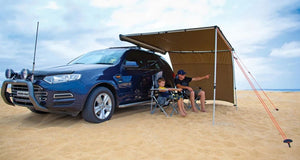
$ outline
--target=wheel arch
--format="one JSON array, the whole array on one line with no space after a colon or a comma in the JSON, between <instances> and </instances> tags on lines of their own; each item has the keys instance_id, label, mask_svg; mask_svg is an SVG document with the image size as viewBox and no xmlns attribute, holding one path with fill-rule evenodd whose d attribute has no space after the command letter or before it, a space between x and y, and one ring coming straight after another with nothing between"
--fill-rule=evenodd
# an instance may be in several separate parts
<instances>
[{"instance_id":1,"label":"wheel arch","mask_svg":"<svg viewBox=\"0 0 300 160\"><path fill-rule=\"evenodd\" d=\"M117 108L119 103L118 101L117 94L118 96L117 92L117 88L112 84L107 82L101 82L103 83L99 83L93 87L91 89L86 97L84 104L84 105L81 110L82 113L82 111L86 106L87 101L90 95L95 89L100 87L104 87L110 90L112 93L114 97L115 101L116 108Z\"/></svg>"}]
</instances>

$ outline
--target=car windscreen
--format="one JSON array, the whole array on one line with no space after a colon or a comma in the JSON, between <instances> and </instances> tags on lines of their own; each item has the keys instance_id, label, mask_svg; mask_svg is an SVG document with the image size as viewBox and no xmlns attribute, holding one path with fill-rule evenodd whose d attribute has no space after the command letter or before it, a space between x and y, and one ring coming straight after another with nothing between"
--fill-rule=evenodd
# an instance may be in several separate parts
<instances>
[{"instance_id":1,"label":"car windscreen","mask_svg":"<svg viewBox=\"0 0 300 160\"><path fill-rule=\"evenodd\" d=\"M124 51L125 50L117 49L107 49L103 50L98 50L90 52L87 53L75 59L69 63L67 64L111 64L111 65L115 64L119 61L121 56L123 55Z\"/></svg>"}]
</instances>

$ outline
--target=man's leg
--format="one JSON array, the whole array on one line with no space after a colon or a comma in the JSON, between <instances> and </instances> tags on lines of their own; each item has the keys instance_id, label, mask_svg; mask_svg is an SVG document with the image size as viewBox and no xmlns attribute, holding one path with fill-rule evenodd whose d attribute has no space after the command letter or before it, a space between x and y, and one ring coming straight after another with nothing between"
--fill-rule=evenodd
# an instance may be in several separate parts
<instances>
[{"instance_id":1,"label":"man's leg","mask_svg":"<svg viewBox=\"0 0 300 160\"><path fill-rule=\"evenodd\" d=\"M205 107L205 92L204 91L200 91L198 95L200 96L201 108L201 110L202 112L206 112Z\"/></svg>"},{"instance_id":2,"label":"man's leg","mask_svg":"<svg viewBox=\"0 0 300 160\"><path fill-rule=\"evenodd\" d=\"M183 98L180 98L178 101L178 106L180 115L182 116L186 116L186 112L184 110L183 102Z\"/></svg>"},{"instance_id":3,"label":"man's leg","mask_svg":"<svg viewBox=\"0 0 300 160\"><path fill-rule=\"evenodd\" d=\"M192 108L194 112L198 112L198 111L195 106L195 92L193 91L189 93L191 94L189 95L190 97L190 101Z\"/></svg>"}]
</instances>

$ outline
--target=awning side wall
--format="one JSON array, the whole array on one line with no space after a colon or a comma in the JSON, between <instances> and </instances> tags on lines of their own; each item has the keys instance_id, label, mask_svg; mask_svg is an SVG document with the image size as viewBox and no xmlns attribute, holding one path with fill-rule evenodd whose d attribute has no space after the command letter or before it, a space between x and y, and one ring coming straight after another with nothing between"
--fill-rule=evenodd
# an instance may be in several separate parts
<instances>
[{"instance_id":1,"label":"awning side wall","mask_svg":"<svg viewBox=\"0 0 300 160\"><path fill-rule=\"evenodd\" d=\"M195 53L170 53L170 57L173 67L175 74L179 69L183 69L187 72L187 76L192 77L203 76L207 74L211 75L210 79L206 80L198 81L190 83L190 86L196 89L200 86L206 93L206 99L213 100L213 96L214 62L214 53L201 53L203 54ZM217 63L218 63L217 72L217 79L216 100L222 100L234 103L233 79L232 63L231 54L230 52L218 52Z\"/></svg>"}]
</instances>

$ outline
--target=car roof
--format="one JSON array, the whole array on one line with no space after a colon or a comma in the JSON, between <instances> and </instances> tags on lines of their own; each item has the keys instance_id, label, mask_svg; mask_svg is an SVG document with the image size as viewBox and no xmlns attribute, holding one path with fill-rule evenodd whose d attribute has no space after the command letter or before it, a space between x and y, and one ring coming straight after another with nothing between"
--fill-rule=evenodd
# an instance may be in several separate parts
<instances>
[{"instance_id":1,"label":"car roof","mask_svg":"<svg viewBox=\"0 0 300 160\"><path fill-rule=\"evenodd\" d=\"M118 47L111 47L106 49L117 49L132 50L136 50L143 51L149 53L154 54L158 56L160 56L154 53L156 52L152 51L151 51L147 49L142 48L138 46L122 46Z\"/></svg>"},{"instance_id":2,"label":"car roof","mask_svg":"<svg viewBox=\"0 0 300 160\"><path fill-rule=\"evenodd\" d=\"M107 49L140 49L140 47L136 46L121 46L119 47L111 47Z\"/></svg>"},{"instance_id":3,"label":"car roof","mask_svg":"<svg viewBox=\"0 0 300 160\"><path fill-rule=\"evenodd\" d=\"M142 48L139 46L120 46L118 47L111 47L106 49L124 49L126 51L131 50L135 50L144 51L144 52L152 54L164 60L165 61L167 60L161 55L157 54L153 51L146 49Z\"/></svg>"}]
</instances>

